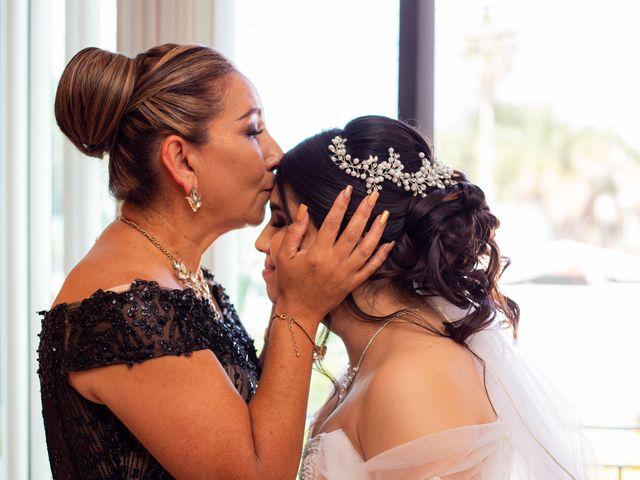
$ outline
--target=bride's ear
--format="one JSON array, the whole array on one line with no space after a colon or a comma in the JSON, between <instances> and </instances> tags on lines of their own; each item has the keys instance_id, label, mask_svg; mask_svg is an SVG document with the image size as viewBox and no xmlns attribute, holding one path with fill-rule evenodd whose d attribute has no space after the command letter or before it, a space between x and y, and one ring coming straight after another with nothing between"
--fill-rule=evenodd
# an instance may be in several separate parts
<instances>
[{"instance_id":1,"label":"bride's ear","mask_svg":"<svg viewBox=\"0 0 640 480\"><path fill-rule=\"evenodd\" d=\"M195 184L196 174L190 158L190 145L183 137L176 135L169 135L163 141L160 147L160 158L163 167L174 181L180 188L186 196Z\"/></svg>"}]
</instances>

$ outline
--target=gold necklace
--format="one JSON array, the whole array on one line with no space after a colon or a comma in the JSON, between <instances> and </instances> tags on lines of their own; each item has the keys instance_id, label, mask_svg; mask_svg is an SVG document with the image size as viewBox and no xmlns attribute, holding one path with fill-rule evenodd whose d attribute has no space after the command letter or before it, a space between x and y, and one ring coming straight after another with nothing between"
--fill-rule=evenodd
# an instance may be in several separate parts
<instances>
[{"instance_id":1,"label":"gold necklace","mask_svg":"<svg viewBox=\"0 0 640 480\"><path fill-rule=\"evenodd\" d=\"M377 330L370 338L362 353L356 366L354 367L349 366L344 379L338 386L338 403L342 402L346 396L347 392L359 370L361 366L366 353L377 336L392 322L396 319L411 313L415 313L419 310L414 308L415 309L409 309L395 314L390 318L380 327Z\"/></svg>"},{"instance_id":2,"label":"gold necklace","mask_svg":"<svg viewBox=\"0 0 640 480\"><path fill-rule=\"evenodd\" d=\"M119 219L125 223L138 231L166 256L170 261L176 277L184 286L193 290L197 298L201 298L208 301L215 313L215 318L220 319L220 314L213 304L212 298L209 285L204 278L201 269L195 274L189 270L183 262L179 260L170 252L165 248L151 235L136 223L120 215Z\"/></svg>"}]
</instances>

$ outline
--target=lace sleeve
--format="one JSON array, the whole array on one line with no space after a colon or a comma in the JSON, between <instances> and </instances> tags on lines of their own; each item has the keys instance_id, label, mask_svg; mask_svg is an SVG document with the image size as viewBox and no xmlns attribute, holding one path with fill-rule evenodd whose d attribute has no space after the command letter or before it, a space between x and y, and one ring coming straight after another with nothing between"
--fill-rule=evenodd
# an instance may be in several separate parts
<instances>
[{"instance_id":1,"label":"lace sleeve","mask_svg":"<svg viewBox=\"0 0 640 480\"><path fill-rule=\"evenodd\" d=\"M209 348L206 338L211 338L207 329L213 328L210 319L212 313L207 303L197 298L191 290L176 290L161 288L154 282L135 280L128 291L122 292L99 291L86 300L69 307L64 326L65 335L61 366L63 372L75 371L116 364L132 365L159 356L188 354L194 351Z\"/></svg>"}]
</instances>

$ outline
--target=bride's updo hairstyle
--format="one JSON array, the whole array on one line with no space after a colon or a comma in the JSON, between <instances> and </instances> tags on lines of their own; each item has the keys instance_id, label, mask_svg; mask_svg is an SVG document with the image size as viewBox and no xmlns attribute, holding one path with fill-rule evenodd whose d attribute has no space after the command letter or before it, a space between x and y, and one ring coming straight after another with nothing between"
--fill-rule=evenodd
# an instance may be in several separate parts
<instances>
[{"instance_id":1,"label":"bride's updo hairstyle","mask_svg":"<svg viewBox=\"0 0 640 480\"><path fill-rule=\"evenodd\" d=\"M60 129L83 154L99 158L109 154L109 187L115 198L141 206L149 204L157 195L159 164L154 161L163 138L174 133L195 144L204 144L209 140L207 125L222 109L225 76L235 71L233 65L222 55L206 46L165 44L139 54L134 58L96 48L86 48L77 53L66 66L59 83L55 101L55 116Z\"/></svg>"},{"instance_id":2,"label":"bride's updo hairstyle","mask_svg":"<svg viewBox=\"0 0 640 480\"><path fill-rule=\"evenodd\" d=\"M502 258L494 237L499 221L490 211L482 189L467 180L463 172L453 171L452 182L444 188L428 187L425 197L417 196L388 180L383 181L378 201L369 223L384 210L391 212L381 243L395 240L396 244L383 266L370 280L388 279L397 291L411 298L441 297L468 313L465 317L445 324L447 336L462 344L472 334L488 326L499 312L517 333L519 309L516 303L500 293L497 282L507 262ZM346 139L346 151L352 158L367 159L370 155L378 157L378 163L387 160L390 146L395 150L407 173L418 171L422 164L419 154L424 153L427 160L433 159L433 152L428 143L416 129L400 121L380 116L368 116L353 119L344 128L326 131L305 140L283 156L276 177L283 206L287 206L285 186L289 188L297 201L307 205L311 221L318 229L339 192L349 185L353 187L352 200L343 224L344 228L367 191L366 181L348 174L331 160L332 153L327 149L336 135ZM373 322L384 318L365 315L350 296L346 303L362 318Z\"/></svg>"}]
</instances>

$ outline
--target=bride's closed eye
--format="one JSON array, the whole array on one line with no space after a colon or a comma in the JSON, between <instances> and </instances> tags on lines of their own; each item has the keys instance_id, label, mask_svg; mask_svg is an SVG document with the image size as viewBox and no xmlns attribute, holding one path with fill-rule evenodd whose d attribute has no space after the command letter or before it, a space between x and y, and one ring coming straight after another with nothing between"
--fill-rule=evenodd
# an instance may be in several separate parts
<instances>
[{"instance_id":1,"label":"bride's closed eye","mask_svg":"<svg viewBox=\"0 0 640 480\"><path fill-rule=\"evenodd\" d=\"M281 213L276 209L276 211L272 211L271 217L269 223L270 227L281 229L279 228L284 228L288 223L285 218L283 214Z\"/></svg>"},{"instance_id":2,"label":"bride's closed eye","mask_svg":"<svg viewBox=\"0 0 640 480\"><path fill-rule=\"evenodd\" d=\"M287 217L282 209L279 204L275 201L271 201L269 206L271 211L271 215L269 223L269 226L280 229L286 227L290 223L287 219Z\"/></svg>"},{"instance_id":3,"label":"bride's closed eye","mask_svg":"<svg viewBox=\"0 0 640 480\"><path fill-rule=\"evenodd\" d=\"M286 222L275 219L272 218L270 225L271 226L275 228L282 228L286 226Z\"/></svg>"}]
</instances>

